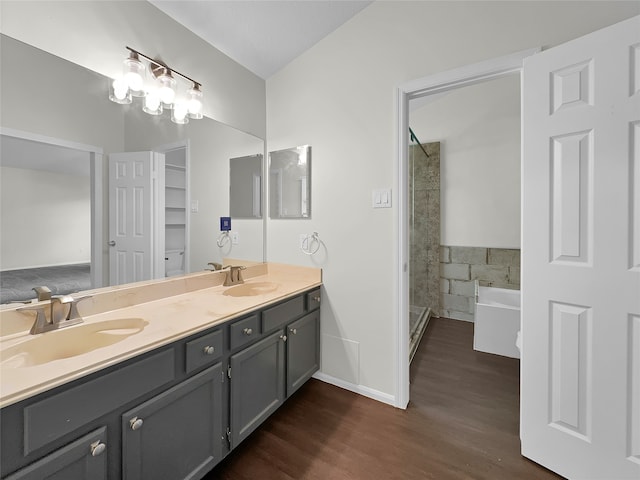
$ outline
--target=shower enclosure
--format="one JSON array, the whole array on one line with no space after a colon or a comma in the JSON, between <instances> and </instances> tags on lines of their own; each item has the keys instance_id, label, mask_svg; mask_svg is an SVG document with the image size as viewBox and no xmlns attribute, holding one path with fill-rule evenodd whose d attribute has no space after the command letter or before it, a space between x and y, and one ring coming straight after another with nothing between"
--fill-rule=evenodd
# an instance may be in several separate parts
<instances>
[{"instance_id":1,"label":"shower enclosure","mask_svg":"<svg viewBox=\"0 0 640 480\"><path fill-rule=\"evenodd\" d=\"M408 151L409 213L409 239L410 243L409 258L410 348L410 360L412 359L428 324L431 315L439 316L440 277L439 266L440 234L440 143L436 142L421 144L410 128L410 142Z\"/></svg>"}]
</instances>

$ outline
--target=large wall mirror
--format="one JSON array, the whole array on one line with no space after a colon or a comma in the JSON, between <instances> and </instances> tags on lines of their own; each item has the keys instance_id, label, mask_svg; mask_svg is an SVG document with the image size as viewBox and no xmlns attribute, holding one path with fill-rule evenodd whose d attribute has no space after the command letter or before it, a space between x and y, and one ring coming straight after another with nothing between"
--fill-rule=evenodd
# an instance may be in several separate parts
<instances>
[{"instance_id":1,"label":"large wall mirror","mask_svg":"<svg viewBox=\"0 0 640 480\"><path fill-rule=\"evenodd\" d=\"M309 218L311 214L311 146L306 145L282 150L269 152L269 204L270 218Z\"/></svg>"},{"instance_id":2,"label":"large wall mirror","mask_svg":"<svg viewBox=\"0 0 640 480\"><path fill-rule=\"evenodd\" d=\"M173 124L165 117L153 117L142 112L139 105L117 105L107 99L108 78L1 34L0 105L2 112L0 127L2 150L0 168L2 212L0 230L0 278L3 292L12 290L9 273L39 267L91 264L92 254L102 265L102 274L91 287L109 285L109 235L108 167L110 154L121 152L159 151L169 155L177 148L183 148L186 174L182 186L188 193L181 214L176 207L171 214L187 225L186 242L188 260L183 269L186 273L204 270L209 262L220 262L226 257L263 262L263 222L250 218L239 218L233 222L233 230L238 232L239 242L222 251L216 244L219 231L219 217L230 215L230 158L252 157L262 161L264 140L207 118L182 125ZM40 285L39 278L29 278L29 287ZM97 212L91 206L97 200L101 207ZM2 297L2 302L15 299ZM67 169L55 170L65 164Z\"/></svg>"}]
</instances>

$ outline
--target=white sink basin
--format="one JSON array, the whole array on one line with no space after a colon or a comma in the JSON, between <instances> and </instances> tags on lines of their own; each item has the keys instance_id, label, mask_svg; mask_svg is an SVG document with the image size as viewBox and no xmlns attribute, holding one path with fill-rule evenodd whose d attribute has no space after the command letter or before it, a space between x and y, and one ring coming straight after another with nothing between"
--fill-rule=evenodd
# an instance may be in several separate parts
<instances>
[{"instance_id":1,"label":"white sink basin","mask_svg":"<svg viewBox=\"0 0 640 480\"><path fill-rule=\"evenodd\" d=\"M255 296L270 293L276 291L279 285L279 284L271 282L258 282L254 283L246 283L231 287L224 291L222 295L236 297Z\"/></svg>"},{"instance_id":2,"label":"white sink basin","mask_svg":"<svg viewBox=\"0 0 640 480\"><path fill-rule=\"evenodd\" d=\"M82 324L77 326L69 327L38 335L23 342L4 349L0 353L0 365L4 368L18 368L35 366L80 355L108 346L115 344L143 331L148 322L140 318L126 318L93 323Z\"/></svg>"}]
</instances>

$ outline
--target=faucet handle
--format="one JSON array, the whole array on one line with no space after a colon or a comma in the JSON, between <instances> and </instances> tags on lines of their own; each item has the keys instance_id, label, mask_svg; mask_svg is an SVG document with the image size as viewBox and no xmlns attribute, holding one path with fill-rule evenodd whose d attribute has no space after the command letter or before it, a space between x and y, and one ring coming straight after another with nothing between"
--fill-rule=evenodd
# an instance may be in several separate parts
<instances>
[{"instance_id":1,"label":"faucet handle","mask_svg":"<svg viewBox=\"0 0 640 480\"><path fill-rule=\"evenodd\" d=\"M45 306L36 306L34 307L25 307L16 309L16 311L28 313L35 312L36 314L36 318L30 330L30 334L34 334L41 333L48 322L45 311Z\"/></svg>"},{"instance_id":2,"label":"faucet handle","mask_svg":"<svg viewBox=\"0 0 640 480\"><path fill-rule=\"evenodd\" d=\"M51 298L51 302L50 302L52 307L57 304L69 304L74 302L74 298L70 295L52 295Z\"/></svg>"},{"instance_id":3,"label":"faucet handle","mask_svg":"<svg viewBox=\"0 0 640 480\"><path fill-rule=\"evenodd\" d=\"M82 318L79 314L77 306L81 301L92 298L92 295L87 295L74 299L72 297L72 301L69 313L67 317L67 320L81 319Z\"/></svg>"},{"instance_id":4,"label":"faucet handle","mask_svg":"<svg viewBox=\"0 0 640 480\"><path fill-rule=\"evenodd\" d=\"M52 295L51 294L51 290L46 286L38 286L31 289L35 292L36 292L38 301L50 300Z\"/></svg>"}]
</instances>

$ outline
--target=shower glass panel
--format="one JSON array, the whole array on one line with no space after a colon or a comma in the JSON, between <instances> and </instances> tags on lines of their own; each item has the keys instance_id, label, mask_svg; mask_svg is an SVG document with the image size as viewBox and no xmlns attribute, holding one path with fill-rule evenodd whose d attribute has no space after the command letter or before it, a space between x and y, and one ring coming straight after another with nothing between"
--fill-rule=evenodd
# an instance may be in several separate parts
<instances>
[{"instance_id":1,"label":"shower glass panel","mask_svg":"<svg viewBox=\"0 0 640 480\"><path fill-rule=\"evenodd\" d=\"M431 314L437 314L439 307L439 253L440 219L439 142L421 144L411 129L408 156L409 209L410 271L409 283L410 319L410 358L412 359L428 323Z\"/></svg>"}]
</instances>

